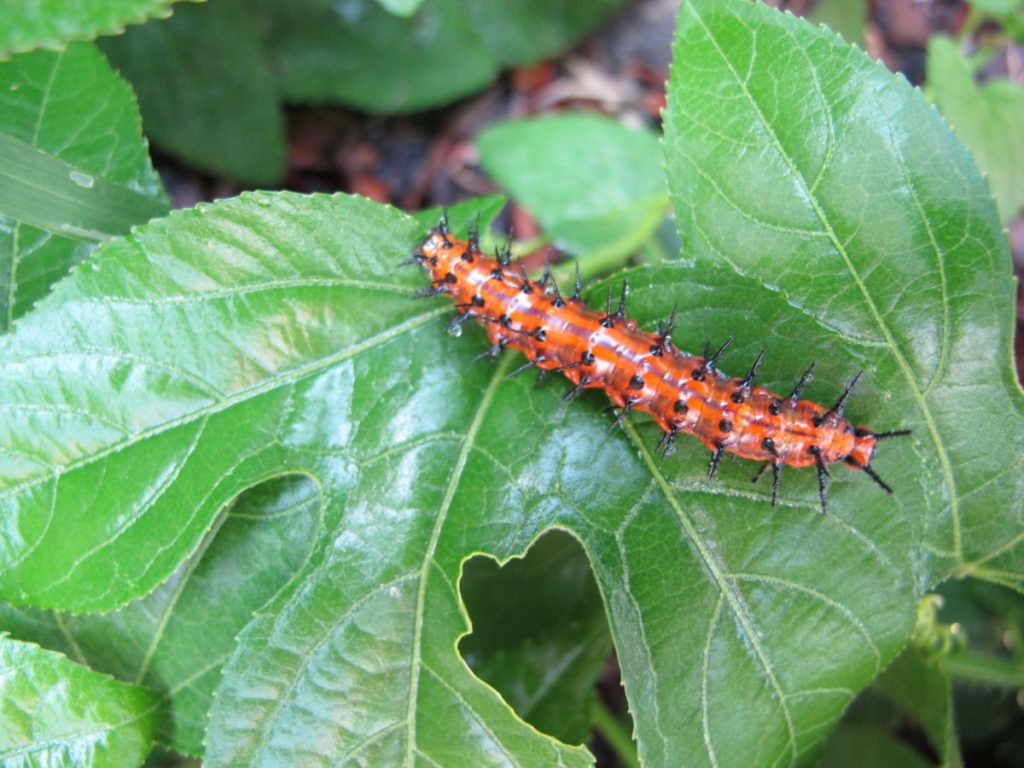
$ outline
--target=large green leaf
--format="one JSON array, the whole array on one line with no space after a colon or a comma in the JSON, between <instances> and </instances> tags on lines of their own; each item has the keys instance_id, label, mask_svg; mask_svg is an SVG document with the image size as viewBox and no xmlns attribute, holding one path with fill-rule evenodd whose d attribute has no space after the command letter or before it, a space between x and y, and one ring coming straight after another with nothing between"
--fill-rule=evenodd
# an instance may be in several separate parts
<instances>
[{"instance_id":1,"label":"large green leaf","mask_svg":"<svg viewBox=\"0 0 1024 768\"><path fill-rule=\"evenodd\" d=\"M139 765L149 751L159 712L159 696L145 688L124 684L75 664L59 654L0 635L0 762L6 766L48 766L53 765L128 768Z\"/></svg>"},{"instance_id":2,"label":"large green leaf","mask_svg":"<svg viewBox=\"0 0 1024 768\"><path fill-rule=\"evenodd\" d=\"M145 685L167 698L166 711L156 734L158 739L181 753L201 755L204 729L213 693L237 635L256 609L272 597L305 560L319 521L320 499L316 485L308 477L292 475L266 482L243 494L217 520L195 553L179 567L175 574L152 593L112 614L70 614L0 605L0 630L61 652L96 670L109 673L124 681Z\"/></svg>"},{"instance_id":3,"label":"large green leaf","mask_svg":"<svg viewBox=\"0 0 1024 768\"><path fill-rule=\"evenodd\" d=\"M928 93L972 153L979 167L987 176L1004 222L1012 221L1024 206L1024 139L1024 87L1010 80L997 80L981 85L975 82L972 68L954 41L936 35L928 41Z\"/></svg>"},{"instance_id":4,"label":"large green leaf","mask_svg":"<svg viewBox=\"0 0 1024 768\"><path fill-rule=\"evenodd\" d=\"M251 6L239 0L218 0L200 5L182 5L169 20L129 29L124 35L103 41L103 48L111 60L132 83L138 94L148 136L158 145L202 169L249 184L267 185L280 183L285 164L284 121L272 72Z\"/></svg>"},{"instance_id":5,"label":"large green leaf","mask_svg":"<svg viewBox=\"0 0 1024 768\"><path fill-rule=\"evenodd\" d=\"M847 374L858 367L867 368L869 383L862 388L878 406L864 410L878 428L912 427L916 460L896 467L896 498L886 504L911 525L918 582L932 585L951 573L975 575L1021 587L1024 582L1024 533L1021 529L1020 499L1024 497L1024 423L1021 393L1010 363L1014 290L1007 243L986 186L963 148L918 91L830 34L761 6L696 0L682 8L666 121L666 159L677 218L688 255L698 264L724 263L779 295L827 331L824 345L800 343L799 355L819 354L817 348L844 349L847 362L819 368Z\"/></svg>"},{"instance_id":6,"label":"large green leaf","mask_svg":"<svg viewBox=\"0 0 1024 768\"><path fill-rule=\"evenodd\" d=\"M270 472L305 471L324 489L324 531L304 572L247 627L214 706L208 739L208 764L295 756L318 734L316 756L333 763L355 750L369 762L394 762L419 753L444 764L464 759L532 764L584 758L524 726L461 662L454 643L467 628L456 589L463 558L477 551L503 558L521 552L545 528L558 524L575 532L590 557L605 600L646 760L655 766L704 747L704 724L731 718L735 746L716 744L718 762L764 763L812 748L828 723L901 645L912 616L908 524L881 492L863 500L861 477L838 476L829 517L818 515L813 478L795 473L781 510L769 515L764 487L752 493L747 467L724 467L722 484L699 483L703 453L692 448L663 466L652 458L658 431L643 424L609 440L599 406L559 407L560 387L536 391L527 381L503 378L513 362L467 368L483 337L478 328L456 340L439 331L444 302L416 303L405 292L423 279L394 269L423 232L398 214L358 199L259 195L175 215L111 243L22 323L3 348L7 439L4 546L9 559L0 586L9 599L81 609L105 609L152 588L201 542L220 505ZM702 339L726 318L746 338L762 323L773 329L771 348L830 340L827 332L780 297L729 271L674 265L632 274L638 318L649 322L677 300L690 307L688 337ZM766 730L775 736L752 745L741 736Z\"/></svg>"},{"instance_id":7,"label":"large green leaf","mask_svg":"<svg viewBox=\"0 0 1024 768\"><path fill-rule=\"evenodd\" d=\"M61 49L70 40L91 40L99 35L120 32L126 25L140 23L149 18L170 15L170 7L175 0L90 0L84 3L77 0L25 0L17 3L6 3L4 22L0 27L0 60L7 58L12 53L27 51L36 48Z\"/></svg>"},{"instance_id":8,"label":"large green leaf","mask_svg":"<svg viewBox=\"0 0 1024 768\"><path fill-rule=\"evenodd\" d=\"M565 115L498 124L483 131L477 141L484 168L539 219L549 237L590 262L599 264L605 259L617 261L648 239L664 217L669 206L657 136L647 131L630 129L606 118L581 114Z\"/></svg>"},{"instance_id":9,"label":"large green leaf","mask_svg":"<svg viewBox=\"0 0 1024 768\"><path fill-rule=\"evenodd\" d=\"M14 319L25 312L74 266L91 253L97 240L128 231L129 227L167 210L160 183L150 163L133 94L91 44L75 43L62 52L43 51L19 55L0 65L0 152L11 152L6 162L0 162L0 331L6 331Z\"/></svg>"}]
</instances>

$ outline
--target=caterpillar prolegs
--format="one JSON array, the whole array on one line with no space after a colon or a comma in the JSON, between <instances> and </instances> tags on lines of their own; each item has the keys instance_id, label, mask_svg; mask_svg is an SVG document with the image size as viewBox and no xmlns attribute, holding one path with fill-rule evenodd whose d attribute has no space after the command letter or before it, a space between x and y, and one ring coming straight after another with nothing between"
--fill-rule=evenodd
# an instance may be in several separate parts
<instances>
[{"instance_id":1,"label":"caterpillar prolegs","mask_svg":"<svg viewBox=\"0 0 1024 768\"><path fill-rule=\"evenodd\" d=\"M528 360L515 373L531 368L561 372L574 384L564 399L571 400L586 389L600 388L620 410L615 425L632 411L648 412L665 433L659 445L663 456L672 452L677 435L684 433L697 437L712 453L707 477L712 480L725 453L764 462L755 482L768 467L773 471L771 505L777 501L782 466L817 468L821 511L826 512L826 488L830 465L841 463L862 470L888 494L893 490L871 467L879 441L911 433L904 429L882 432L855 426L842 415L859 373L830 408L798 397L812 375L812 363L788 397L753 383L765 353L760 354L743 378L728 377L716 367L732 338L713 354L693 357L674 347L675 312L657 332L644 332L626 315L627 282L616 305L610 287L605 311L592 310L582 302L578 270L574 294L563 298L548 268L539 282L530 279L520 263L513 263L508 247L492 258L481 252L476 231L465 241L451 236L445 216L413 255L411 261L427 268L433 285L421 295L447 294L458 312L453 327L472 319L483 325L492 345L478 357L496 357L506 346L522 351Z\"/></svg>"}]
</instances>

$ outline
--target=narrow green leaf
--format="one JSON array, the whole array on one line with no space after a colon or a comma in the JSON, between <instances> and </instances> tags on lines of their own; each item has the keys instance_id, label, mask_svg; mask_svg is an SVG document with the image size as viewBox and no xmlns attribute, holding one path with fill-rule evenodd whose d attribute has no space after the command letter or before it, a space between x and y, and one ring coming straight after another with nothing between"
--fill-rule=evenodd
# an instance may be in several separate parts
<instances>
[{"instance_id":1,"label":"narrow green leaf","mask_svg":"<svg viewBox=\"0 0 1024 768\"><path fill-rule=\"evenodd\" d=\"M266 482L243 494L217 520L198 549L171 578L146 597L113 614L68 614L0 605L0 630L61 652L98 671L105 672L127 682L143 684L165 696L167 707L156 734L159 741L184 754L201 755L203 734L215 686L220 682L221 668L233 649L237 634L259 607L277 592L307 558L319 518L321 502L315 483L307 477L290 476Z\"/></svg>"},{"instance_id":2,"label":"narrow green leaf","mask_svg":"<svg viewBox=\"0 0 1024 768\"><path fill-rule=\"evenodd\" d=\"M806 359L826 349L845 353L828 364L838 377L864 367L868 373L859 390L871 399L865 412L876 429L913 428L914 461L891 464L882 460L907 448L884 443L877 468L896 482L889 510L912 525L920 585L934 584L953 572L1021 586L1024 582L1024 538L1016 511L1024 494L1024 407L1011 362L1014 290L1007 242L986 186L968 156L920 92L826 31L753 3L692 0L682 10L666 120L666 161L677 218L688 256L698 264L723 264L778 293L826 330L824 345L800 343L796 351Z\"/></svg>"},{"instance_id":3,"label":"narrow green leaf","mask_svg":"<svg viewBox=\"0 0 1024 768\"><path fill-rule=\"evenodd\" d=\"M147 19L165 17L171 13L170 7L175 0L103 0L99 2L70 2L66 0L32 0L9 4L0 29L0 62L15 53L28 51L37 48L62 49L67 42L75 40L92 40L100 35L121 32L126 25L142 23Z\"/></svg>"},{"instance_id":4,"label":"narrow green leaf","mask_svg":"<svg viewBox=\"0 0 1024 768\"><path fill-rule=\"evenodd\" d=\"M132 768L139 765L151 749L152 736L158 720L160 702L158 695L144 688L121 683L80 666L55 653L0 635L0 761L6 766L54 765Z\"/></svg>"},{"instance_id":5,"label":"narrow green leaf","mask_svg":"<svg viewBox=\"0 0 1024 768\"><path fill-rule=\"evenodd\" d=\"M133 94L92 45L76 42L62 52L38 52L20 55L0 65L0 133L9 152L19 141L24 143L12 156L12 164L0 163L0 194L11 207L27 215L25 221L0 214L0 331L7 331L12 321L30 308L53 284L93 251L95 243L31 226L27 221L36 221L58 231L70 225L82 230L120 232L149 218L145 210L167 211L160 182L150 163ZM99 219L52 195L36 197L32 206L24 196L16 192L10 176L27 163L31 166L15 180L21 187L39 185L38 172L56 172L55 185L90 207ZM109 207L113 201L103 190L113 188L115 198L125 201L129 208ZM73 181L71 176L83 183L93 180L92 188ZM136 192L149 199L141 204Z\"/></svg>"},{"instance_id":6,"label":"narrow green leaf","mask_svg":"<svg viewBox=\"0 0 1024 768\"><path fill-rule=\"evenodd\" d=\"M1024 132L1024 87L1010 80L997 80L981 85L975 82L972 69L954 41L934 35L928 42L928 93L972 154L980 169L986 174L1004 222L1012 221L1024 207Z\"/></svg>"},{"instance_id":7,"label":"narrow green leaf","mask_svg":"<svg viewBox=\"0 0 1024 768\"><path fill-rule=\"evenodd\" d=\"M275 185L281 182L285 164L284 120L270 64L251 5L240 0L217 0L199 5L184 5L177 8L172 18L132 28L126 34L102 41L103 50L133 85L139 97L148 137L161 147L201 169L251 185Z\"/></svg>"},{"instance_id":8,"label":"narrow green leaf","mask_svg":"<svg viewBox=\"0 0 1024 768\"><path fill-rule=\"evenodd\" d=\"M88 241L99 242L126 232L135 224L166 213L167 208L165 203L122 185L97 176L4 133L0 133L0 214L55 234Z\"/></svg>"},{"instance_id":9,"label":"narrow green leaf","mask_svg":"<svg viewBox=\"0 0 1024 768\"><path fill-rule=\"evenodd\" d=\"M563 247L592 261L619 260L649 238L663 219L669 206L661 163L661 155L657 137L644 130L632 130L607 118L581 114L571 114L498 124L483 131L477 140L484 169L542 222L547 234Z\"/></svg>"}]
</instances>

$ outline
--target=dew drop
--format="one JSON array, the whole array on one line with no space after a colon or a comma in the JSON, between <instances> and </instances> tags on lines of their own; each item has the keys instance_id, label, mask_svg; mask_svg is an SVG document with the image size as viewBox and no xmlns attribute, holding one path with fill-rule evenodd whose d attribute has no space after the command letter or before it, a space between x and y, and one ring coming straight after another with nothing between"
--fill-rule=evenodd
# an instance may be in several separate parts
<instances>
[{"instance_id":1,"label":"dew drop","mask_svg":"<svg viewBox=\"0 0 1024 768\"><path fill-rule=\"evenodd\" d=\"M90 188L94 186L95 180L93 176L77 171L70 171L69 176L70 180L76 184L84 188Z\"/></svg>"}]
</instances>

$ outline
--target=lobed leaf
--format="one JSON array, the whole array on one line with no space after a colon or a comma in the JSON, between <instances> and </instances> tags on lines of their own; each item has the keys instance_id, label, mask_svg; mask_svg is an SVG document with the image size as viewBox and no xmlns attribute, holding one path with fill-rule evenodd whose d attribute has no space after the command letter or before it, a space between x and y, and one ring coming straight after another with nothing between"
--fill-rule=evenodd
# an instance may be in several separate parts
<instances>
[{"instance_id":1,"label":"lobed leaf","mask_svg":"<svg viewBox=\"0 0 1024 768\"><path fill-rule=\"evenodd\" d=\"M765 515L765 498L727 469L724 487L694 484L696 451L664 473L651 459L656 429L607 442L598 408L555 409L559 390L534 391L527 383L479 368L464 370L476 347L439 334L433 320L447 308L411 303L400 286L422 283L392 267L422 235L406 220L362 200L257 195L173 216L108 245L5 341L6 474L4 546L9 559L0 584L9 599L79 609L104 609L151 589L200 543L221 504L271 471L308 471L324 489L324 531L304 572L246 628L213 710L208 740L209 764L307 754L310 733L326 728L309 759L333 762L356 750L368 760L398 761L420 753L444 763L457 753L526 764L583 757L523 726L501 700L472 676L455 651L455 640L468 630L455 589L464 557L479 550L503 558L522 551L546 527L561 524L581 539L596 569L640 727L665 735L653 764L679 753L697 732L704 653L753 682L764 658L806 697L802 715L827 723L902 640L909 583L905 527L879 495L871 512L858 508L856 528L845 515L818 517L812 483L794 484L787 514ZM709 290L688 267L677 265L633 274L640 319ZM798 315L771 293L751 303L749 282L711 275L737 302L730 313L754 324L778 314L777 331L806 338L816 327ZM697 614L721 616L720 600L742 608L741 619L773 644L757 643L752 668L691 624ZM792 709L776 710L771 692L745 690L746 700L783 730ZM839 481L833 503L843 511L861 486ZM805 658L823 641L832 663L810 670ZM808 632L793 632L794 611L806 617ZM820 558L838 566L826 579L818 574ZM737 505L760 522L755 528L732 511ZM707 327L707 314L694 311L694 328ZM438 738L441 734L466 733L465 741Z\"/></svg>"}]
</instances>

